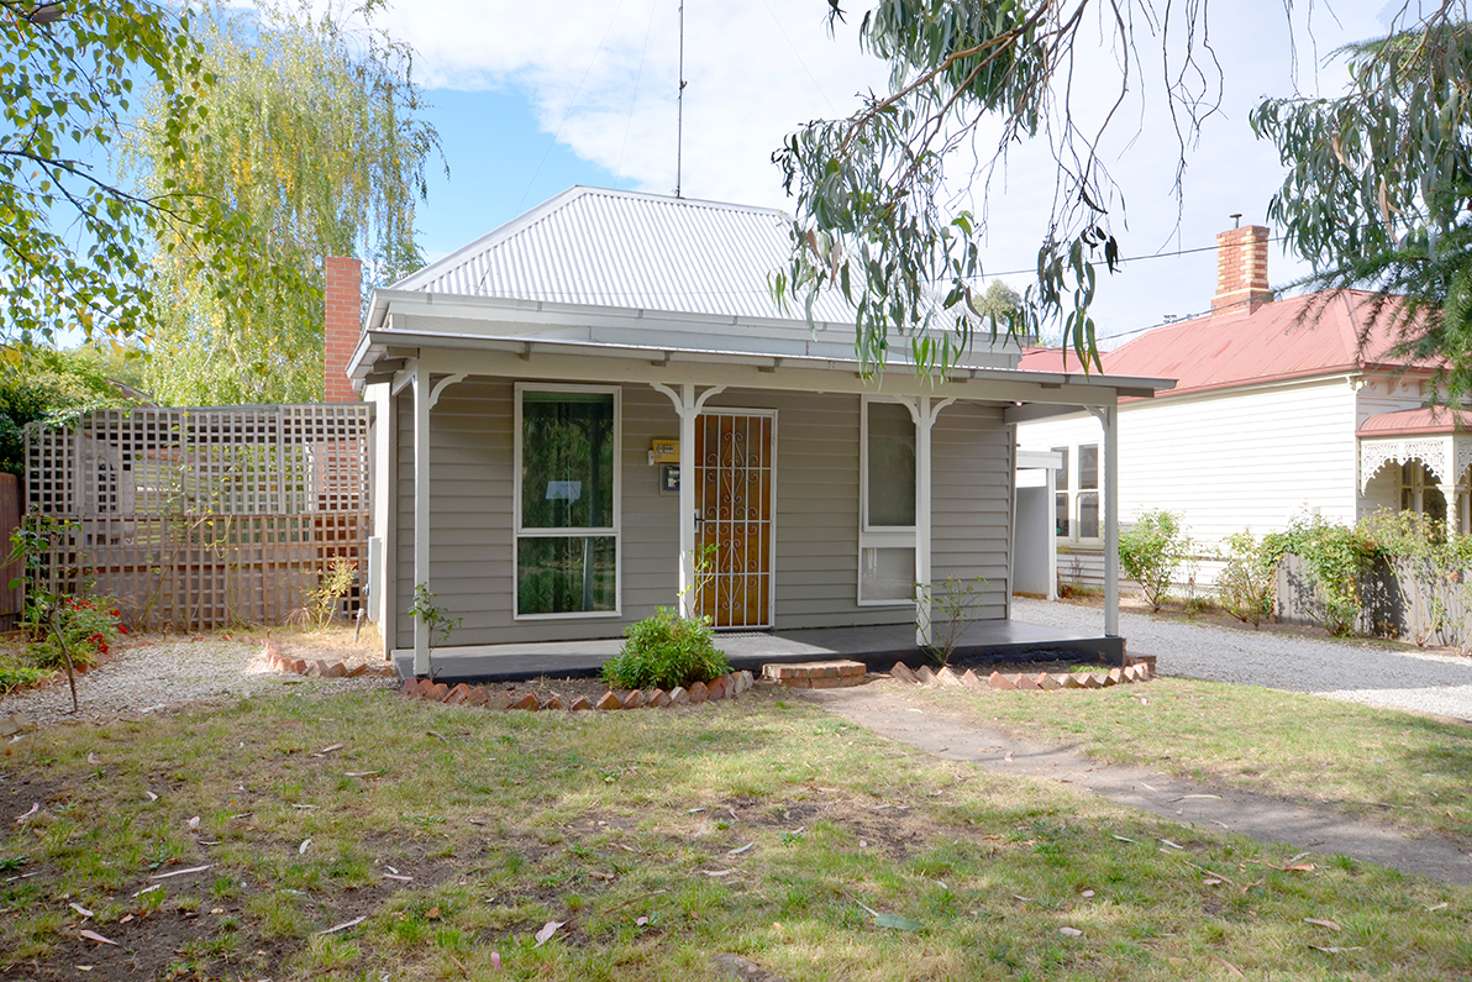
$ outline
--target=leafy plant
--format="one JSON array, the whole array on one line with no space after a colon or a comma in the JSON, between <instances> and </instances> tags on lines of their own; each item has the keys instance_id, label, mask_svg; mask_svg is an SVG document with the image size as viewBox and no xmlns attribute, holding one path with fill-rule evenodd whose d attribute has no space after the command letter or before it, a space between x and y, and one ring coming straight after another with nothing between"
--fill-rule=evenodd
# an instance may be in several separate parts
<instances>
[{"instance_id":1,"label":"leafy plant","mask_svg":"<svg viewBox=\"0 0 1472 982\"><path fill-rule=\"evenodd\" d=\"M1228 536L1225 541L1224 564L1217 581L1218 601L1221 607L1234 617L1256 627L1272 613L1275 596L1277 563L1251 532L1245 530Z\"/></svg>"},{"instance_id":2,"label":"leafy plant","mask_svg":"<svg viewBox=\"0 0 1472 982\"><path fill-rule=\"evenodd\" d=\"M308 612L312 622L319 628L324 627L332 620L342 600L348 593L356 580L357 572L356 564L342 557L335 557L321 577L318 586L308 591Z\"/></svg>"},{"instance_id":3,"label":"leafy plant","mask_svg":"<svg viewBox=\"0 0 1472 982\"><path fill-rule=\"evenodd\" d=\"M438 604L436 597L426 584L420 583L415 586L413 602L408 611L410 615L424 623L428 632L430 659L430 676L435 677L432 652L437 638L444 639L461 626L462 618L451 616L445 608Z\"/></svg>"},{"instance_id":4,"label":"leafy plant","mask_svg":"<svg viewBox=\"0 0 1472 982\"><path fill-rule=\"evenodd\" d=\"M715 646L713 632L705 618L682 618L673 609L661 607L653 615L627 627L621 652L602 665L602 677L613 688L638 689L654 687L666 689L709 681L730 671L731 667L725 655Z\"/></svg>"},{"instance_id":5,"label":"leafy plant","mask_svg":"<svg viewBox=\"0 0 1472 982\"><path fill-rule=\"evenodd\" d=\"M7 562L22 562L22 575L9 583L12 589L26 583L26 601L21 620L23 628L31 639L28 654L37 669L63 668L67 675L74 713L79 709L75 678L77 667L95 663L97 656L108 653L111 643L128 629L121 621L121 612L110 598L80 597L55 591L46 586L43 575L46 557L55 542L75 528L75 523L32 512L11 535L12 548Z\"/></svg>"},{"instance_id":6,"label":"leafy plant","mask_svg":"<svg viewBox=\"0 0 1472 982\"><path fill-rule=\"evenodd\" d=\"M18 659L6 656L0 658L0 694L5 694L34 685L44 680L51 673L38 667L24 663Z\"/></svg>"},{"instance_id":7,"label":"leafy plant","mask_svg":"<svg viewBox=\"0 0 1472 982\"><path fill-rule=\"evenodd\" d=\"M1342 635L1353 630L1362 610L1360 579L1380 552L1374 542L1355 528L1327 521L1317 515L1308 520L1296 520L1286 531L1265 536L1262 546L1265 556L1275 564L1286 554L1294 554L1302 559L1323 595L1325 627L1333 634Z\"/></svg>"},{"instance_id":8,"label":"leafy plant","mask_svg":"<svg viewBox=\"0 0 1472 982\"><path fill-rule=\"evenodd\" d=\"M1120 532L1119 543L1120 564L1126 575L1137 582L1152 609L1158 611L1168 596L1176 571L1190 556L1190 540L1184 535L1178 517L1167 511L1144 512L1134 524Z\"/></svg>"},{"instance_id":9,"label":"leafy plant","mask_svg":"<svg viewBox=\"0 0 1472 982\"><path fill-rule=\"evenodd\" d=\"M937 584L917 584L917 590L921 603L917 605L917 617L923 618L925 610L929 612L931 642L925 652L941 667L948 665L963 634L969 615L977 604L977 597L988 581L982 577L961 578L952 576Z\"/></svg>"}]
</instances>

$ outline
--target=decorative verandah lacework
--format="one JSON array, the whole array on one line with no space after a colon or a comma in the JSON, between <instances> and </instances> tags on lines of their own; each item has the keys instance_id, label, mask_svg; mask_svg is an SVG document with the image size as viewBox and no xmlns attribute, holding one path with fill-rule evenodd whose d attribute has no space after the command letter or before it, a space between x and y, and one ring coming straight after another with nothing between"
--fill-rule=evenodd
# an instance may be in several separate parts
<instances>
[{"instance_id":1,"label":"decorative verandah lacework","mask_svg":"<svg viewBox=\"0 0 1472 982\"><path fill-rule=\"evenodd\" d=\"M95 411L66 426L32 424L26 431L27 507L75 526L47 555L44 575L52 588L74 590L88 586L119 599L128 621L147 626L198 629L242 623L278 623L303 606L304 597L336 556L357 564L362 582L371 517L369 493L369 404L338 404L180 409L143 408ZM356 606L356 588L346 602Z\"/></svg>"},{"instance_id":2,"label":"decorative verandah lacework","mask_svg":"<svg viewBox=\"0 0 1472 982\"><path fill-rule=\"evenodd\" d=\"M1402 465L1413 460L1419 461L1445 486L1454 485L1472 464L1472 434L1446 434L1379 437L1360 436L1359 441L1359 483L1361 494L1365 492L1371 480L1388 463Z\"/></svg>"}]
</instances>

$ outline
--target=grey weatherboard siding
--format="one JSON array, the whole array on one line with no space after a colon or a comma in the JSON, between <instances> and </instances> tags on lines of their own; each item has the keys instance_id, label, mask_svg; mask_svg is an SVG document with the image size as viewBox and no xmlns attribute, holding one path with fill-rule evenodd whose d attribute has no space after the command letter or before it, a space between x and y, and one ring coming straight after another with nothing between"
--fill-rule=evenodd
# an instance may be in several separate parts
<instances>
[{"instance_id":1,"label":"grey weatherboard siding","mask_svg":"<svg viewBox=\"0 0 1472 982\"><path fill-rule=\"evenodd\" d=\"M461 645L609 637L676 598L678 553L677 496L659 494L657 469L646 462L651 439L678 436L678 420L667 398L645 385L622 386L622 617L517 622L513 617L513 379L468 381L448 387L431 414L431 585L441 605L464 622L447 643ZM857 604L860 396L737 388L712 399L709 406L778 410L775 626L779 629L902 623L913 619L908 607L862 607ZM942 411L933 430L933 576L938 582L948 576L986 577L977 617L1006 617L1013 441L999 407L959 401ZM414 506L412 394L402 393L396 405L396 646L412 647L413 622L406 612L412 599Z\"/></svg>"}]
</instances>

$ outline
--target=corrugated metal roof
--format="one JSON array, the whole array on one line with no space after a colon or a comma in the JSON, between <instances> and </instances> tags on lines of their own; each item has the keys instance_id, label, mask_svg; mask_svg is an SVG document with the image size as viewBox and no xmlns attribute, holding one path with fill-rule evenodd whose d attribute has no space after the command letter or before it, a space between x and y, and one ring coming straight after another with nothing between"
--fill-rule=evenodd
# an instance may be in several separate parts
<instances>
[{"instance_id":1,"label":"corrugated metal roof","mask_svg":"<svg viewBox=\"0 0 1472 982\"><path fill-rule=\"evenodd\" d=\"M1341 296L1308 295L1265 304L1251 312L1223 312L1154 329L1101 356L1104 372L1110 374L1177 379L1177 387L1163 396L1284 379L1352 371L1370 365L1433 368L1437 363L1392 355L1397 338L1389 312L1376 318L1374 294L1346 290ZM1029 350L1020 361L1019 368L1040 371L1080 371L1077 357L1054 348Z\"/></svg>"},{"instance_id":2,"label":"corrugated metal roof","mask_svg":"<svg viewBox=\"0 0 1472 982\"><path fill-rule=\"evenodd\" d=\"M1370 437L1379 437L1460 432L1465 432L1472 428L1472 412L1450 409L1438 406L1407 409L1382 413L1367 417L1357 430L1359 436Z\"/></svg>"},{"instance_id":3,"label":"corrugated metal roof","mask_svg":"<svg viewBox=\"0 0 1472 982\"><path fill-rule=\"evenodd\" d=\"M787 265L790 257L790 217L777 210L625 191L575 186L458 251L395 284L393 288L446 294L619 307L663 312L806 320L800 306L781 311L770 293L769 276ZM812 315L817 321L852 323L851 311L841 296L830 292L819 298Z\"/></svg>"}]
</instances>

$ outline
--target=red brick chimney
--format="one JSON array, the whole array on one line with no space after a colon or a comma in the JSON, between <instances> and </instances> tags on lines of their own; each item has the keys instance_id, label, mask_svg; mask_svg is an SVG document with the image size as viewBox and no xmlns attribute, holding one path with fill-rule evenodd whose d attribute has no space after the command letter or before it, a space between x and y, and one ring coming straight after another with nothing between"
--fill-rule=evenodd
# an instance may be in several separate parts
<instances>
[{"instance_id":1,"label":"red brick chimney","mask_svg":"<svg viewBox=\"0 0 1472 982\"><path fill-rule=\"evenodd\" d=\"M1223 231L1217 235L1218 277L1216 294L1212 299L1212 313L1250 313L1274 299L1268 278L1268 250L1269 228L1262 226L1251 225Z\"/></svg>"},{"instance_id":2,"label":"red brick chimney","mask_svg":"<svg viewBox=\"0 0 1472 982\"><path fill-rule=\"evenodd\" d=\"M326 257L324 261L325 274L324 351L324 402L356 402L360 398L353 390L347 374L347 367L360 336L361 298L361 264L358 259L347 257Z\"/></svg>"}]
</instances>

